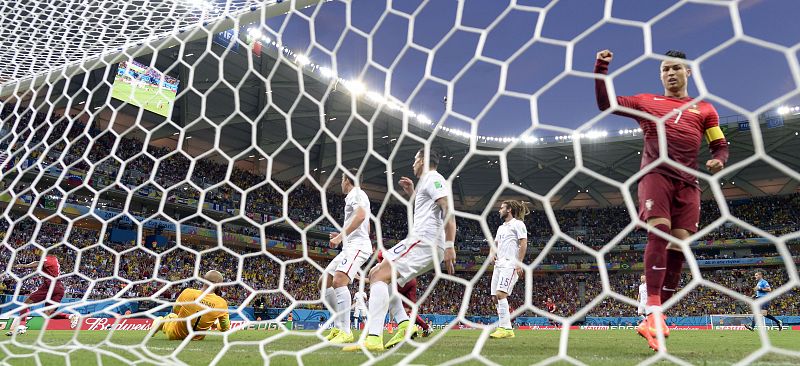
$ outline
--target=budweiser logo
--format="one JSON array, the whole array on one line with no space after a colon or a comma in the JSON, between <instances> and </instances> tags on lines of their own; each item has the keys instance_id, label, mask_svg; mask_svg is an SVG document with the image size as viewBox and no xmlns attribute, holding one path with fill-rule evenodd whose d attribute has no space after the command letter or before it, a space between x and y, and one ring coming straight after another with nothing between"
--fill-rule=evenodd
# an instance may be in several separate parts
<instances>
[{"instance_id":1,"label":"budweiser logo","mask_svg":"<svg viewBox=\"0 0 800 366\"><path fill-rule=\"evenodd\" d=\"M84 330L149 330L152 325L152 320L148 319L127 319L105 318L88 318L83 321L84 326Z\"/></svg>"}]
</instances>

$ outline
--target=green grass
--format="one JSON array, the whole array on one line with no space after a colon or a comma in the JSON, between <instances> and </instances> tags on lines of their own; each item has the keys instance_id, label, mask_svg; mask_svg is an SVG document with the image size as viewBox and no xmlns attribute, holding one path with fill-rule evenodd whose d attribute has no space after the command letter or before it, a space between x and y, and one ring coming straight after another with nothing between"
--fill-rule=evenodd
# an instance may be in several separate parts
<instances>
[{"instance_id":1,"label":"green grass","mask_svg":"<svg viewBox=\"0 0 800 366\"><path fill-rule=\"evenodd\" d=\"M170 110L170 105L175 99L169 96L170 92L165 90L160 93L157 92L156 88L152 87L153 91L149 91L138 88L134 89L133 99L131 99L131 93L132 85L120 81L113 83L112 92L112 97L120 100L127 101L131 104L136 105L155 113L162 115L166 115ZM162 108L159 108L159 103L161 104Z\"/></svg>"},{"instance_id":2,"label":"green grass","mask_svg":"<svg viewBox=\"0 0 800 366\"><path fill-rule=\"evenodd\" d=\"M145 346L137 346L123 350L116 345L134 346L142 343L146 331L84 331L77 334L71 331L48 331L43 335L42 344L36 345L39 331L30 331L25 335L16 336L16 345L8 338L0 340L0 363L12 365L37 365L37 359L42 366L66 365L68 358L71 365L114 365L125 365L135 363L153 365L169 365L178 361L191 365L208 365L225 345L221 336L208 336L204 341L187 342L182 350L176 351L182 343L178 341L168 341L161 335L148 339ZM669 353L693 364L725 365L737 362L760 347L759 334L743 331L674 331L668 342ZM264 365L259 349L269 356L270 365L297 365L296 352L320 344L311 332L297 332L291 336L279 337L279 331L265 331L245 330L230 335L228 348L218 365ZM582 362L593 365L634 365L653 355L647 348L643 340L630 330L594 331L593 330L570 331L568 354ZM559 331L517 331L517 338L504 340L487 340L480 354L493 361L505 365L528 365L558 355ZM436 364L467 355L472 351L481 332L472 330L456 330L435 341L428 350L414 359L405 361L415 364ZM305 365L354 365L367 361L368 357L362 353L344 353L337 347L330 346L314 349L301 357ZM770 331L768 335L773 346L798 352L800 348L800 331ZM757 365L800 365L800 359L772 353L758 360ZM416 348L406 345L387 356L379 365L391 365L399 363ZM478 365L477 360L461 363L467 365ZM69 349L81 343L84 349ZM269 342L260 347L257 342L265 340ZM433 342L431 338L422 342Z\"/></svg>"}]
</instances>

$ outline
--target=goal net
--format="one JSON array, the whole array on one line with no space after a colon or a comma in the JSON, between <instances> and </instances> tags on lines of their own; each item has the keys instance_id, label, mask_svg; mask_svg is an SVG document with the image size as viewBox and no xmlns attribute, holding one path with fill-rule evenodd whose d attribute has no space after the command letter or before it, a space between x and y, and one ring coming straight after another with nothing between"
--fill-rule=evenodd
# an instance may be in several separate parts
<instances>
[{"instance_id":1,"label":"goal net","mask_svg":"<svg viewBox=\"0 0 800 366\"><path fill-rule=\"evenodd\" d=\"M800 314L797 271L800 203L796 153L799 73L797 40L762 32L758 20L792 11L772 6L753 16L756 1L681 1L644 11L627 1L584 2L574 1L385 1L243 0L34 0L0 4L0 208L1 324L10 337L0 339L0 364L305 364L442 363L595 363L605 359L576 352L576 333L629 328L637 324L638 289L647 234L638 215L637 182L656 165L640 168L643 132L633 121L611 116L617 111L655 120L661 153L655 161L696 177L704 193L697 233L684 240L661 235L680 246L687 261L677 294L664 304L670 327L727 329L749 323L751 315L709 315L719 312L759 313L766 302L787 321ZM403 192L401 177L415 178L413 165L418 151L444 175L449 213L457 222L455 274L449 274L438 252L432 269L418 278L417 300L403 299L412 322L418 316L433 329L384 352L344 353L324 338L344 314L325 297L324 271L341 250L329 241L346 228L344 181L357 181L371 202L367 218L373 250L348 290L370 294L369 271L378 264L377 251L391 248L412 232L415 202ZM502 201L523 201L533 211L525 218L527 245L514 291L508 298L517 338L543 329L553 330L547 353L501 355L490 343L499 319L490 293ZM668 156L665 124L693 112L702 100L734 116L720 120L732 157L722 172L714 175L703 168L710 155L702 151L699 170L688 169ZM618 103L612 96L660 90L654 75L666 50L688 47L692 101L660 119ZM729 362L796 361L800 352L770 342L759 327L761 344ZM726 84L725 65L740 57L747 66L763 62L769 87L744 77L752 92L732 93L747 86ZM699 46L691 46L692 35L708 31L701 27L666 37L692 14L710 14L730 32L714 33ZM200 298L178 299L186 289L217 293L226 303L230 319L199 325L220 310ZM690 352L649 351L645 345L637 362L699 363ZM171 319L184 330L166 334L155 321L190 306L200 310L189 318ZM593 71L597 50L616 51L608 76ZM605 80L611 109L596 110L594 80ZM771 283L771 291L754 301L755 268ZM353 322L357 345L367 337ZM218 270L221 283L206 274Z\"/></svg>"},{"instance_id":2,"label":"goal net","mask_svg":"<svg viewBox=\"0 0 800 366\"><path fill-rule=\"evenodd\" d=\"M745 325L750 325L754 315L740 314L733 314L729 315L723 314L714 314L709 316L710 325L711 329L720 330L745 330Z\"/></svg>"}]
</instances>

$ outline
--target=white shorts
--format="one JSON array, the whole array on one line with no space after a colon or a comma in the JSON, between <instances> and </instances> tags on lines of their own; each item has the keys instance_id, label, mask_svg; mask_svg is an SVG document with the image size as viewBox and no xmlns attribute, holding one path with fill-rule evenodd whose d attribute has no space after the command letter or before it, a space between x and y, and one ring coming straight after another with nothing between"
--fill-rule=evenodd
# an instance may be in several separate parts
<instances>
[{"instance_id":1,"label":"white shorts","mask_svg":"<svg viewBox=\"0 0 800 366\"><path fill-rule=\"evenodd\" d=\"M372 252L367 252L363 250L355 249L344 249L329 263L324 272L333 275L337 272L343 272L350 278L351 282L355 275L368 260Z\"/></svg>"},{"instance_id":2,"label":"white shorts","mask_svg":"<svg viewBox=\"0 0 800 366\"><path fill-rule=\"evenodd\" d=\"M383 253L385 258L391 261L393 269L397 272L397 286L403 286L412 279L429 271L434 268L434 250L436 250L440 263L444 257L444 249L428 242L415 239L407 238L398 243L394 246Z\"/></svg>"},{"instance_id":3,"label":"white shorts","mask_svg":"<svg viewBox=\"0 0 800 366\"><path fill-rule=\"evenodd\" d=\"M500 266L502 267L495 266L492 275L490 294L494 296L499 290L511 296L511 294L515 285L519 278L514 267Z\"/></svg>"},{"instance_id":4,"label":"white shorts","mask_svg":"<svg viewBox=\"0 0 800 366\"><path fill-rule=\"evenodd\" d=\"M367 317L368 316L368 312L367 308L356 307L354 311L354 315L353 316L357 318L363 317Z\"/></svg>"}]
</instances>

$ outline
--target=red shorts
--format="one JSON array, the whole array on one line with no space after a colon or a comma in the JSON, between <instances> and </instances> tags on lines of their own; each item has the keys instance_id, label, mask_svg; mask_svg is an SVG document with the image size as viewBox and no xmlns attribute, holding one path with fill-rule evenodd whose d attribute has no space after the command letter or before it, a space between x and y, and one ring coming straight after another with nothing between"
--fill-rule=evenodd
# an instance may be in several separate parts
<instances>
[{"instance_id":1,"label":"red shorts","mask_svg":"<svg viewBox=\"0 0 800 366\"><path fill-rule=\"evenodd\" d=\"M418 279L414 278L398 289L398 292L404 296L413 303L417 303L417 280ZM404 301L404 308L408 308Z\"/></svg>"},{"instance_id":2,"label":"red shorts","mask_svg":"<svg viewBox=\"0 0 800 366\"><path fill-rule=\"evenodd\" d=\"M644 176L640 181L638 185L639 213L640 219L647 221L648 219L661 217L669 219L671 223L671 229L684 229L692 233L697 232L699 226L701 190L697 186L681 180L656 173L652 173Z\"/></svg>"},{"instance_id":3,"label":"red shorts","mask_svg":"<svg viewBox=\"0 0 800 366\"><path fill-rule=\"evenodd\" d=\"M50 282L46 281L35 291L29 295L29 299L30 299L32 303L38 303L47 300L51 303L60 303L64 296L65 290L63 285L60 281L56 281L52 294L48 300L48 293L50 289Z\"/></svg>"}]
</instances>

